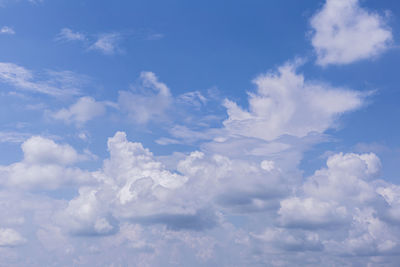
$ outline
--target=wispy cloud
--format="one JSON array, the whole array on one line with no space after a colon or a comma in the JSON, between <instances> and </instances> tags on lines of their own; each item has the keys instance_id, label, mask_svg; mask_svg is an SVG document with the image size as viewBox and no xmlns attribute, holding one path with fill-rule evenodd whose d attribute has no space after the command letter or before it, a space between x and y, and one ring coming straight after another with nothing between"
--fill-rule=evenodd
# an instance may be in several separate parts
<instances>
[{"instance_id":1,"label":"wispy cloud","mask_svg":"<svg viewBox=\"0 0 400 267\"><path fill-rule=\"evenodd\" d=\"M12 35L16 34L15 33L14 29L8 26L2 26L4 27L0 28L0 34Z\"/></svg>"},{"instance_id":2,"label":"wispy cloud","mask_svg":"<svg viewBox=\"0 0 400 267\"><path fill-rule=\"evenodd\" d=\"M15 131L1 131L0 134L0 143L21 143L23 142L30 137L30 134L26 133L23 133Z\"/></svg>"},{"instance_id":3,"label":"wispy cloud","mask_svg":"<svg viewBox=\"0 0 400 267\"><path fill-rule=\"evenodd\" d=\"M121 51L122 51L119 45L122 39L122 34L117 32L107 33L103 33L96 35L87 34L80 32L74 31L68 28L63 28L54 40L64 42L70 42L74 41L83 43L88 50L92 50L100 52L106 55L112 55Z\"/></svg>"},{"instance_id":4,"label":"wispy cloud","mask_svg":"<svg viewBox=\"0 0 400 267\"><path fill-rule=\"evenodd\" d=\"M85 35L85 34L79 32L75 32L68 28L63 28L60 32L56 37L55 39L58 41L84 41L87 39Z\"/></svg>"},{"instance_id":5,"label":"wispy cloud","mask_svg":"<svg viewBox=\"0 0 400 267\"><path fill-rule=\"evenodd\" d=\"M16 64L0 62L0 82L8 84L18 89L31 92L45 94L53 96L57 96L74 95L79 94L78 84L82 81L80 77L72 72L68 71L56 72L58 71L48 71L43 74L45 75L38 75L30 70Z\"/></svg>"},{"instance_id":6,"label":"wispy cloud","mask_svg":"<svg viewBox=\"0 0 400 267\"><path fill-rule=\"evenodd\" d=\"M123 36L119 33L108 33L106 34L101 34L97 39L89 48L91 50L96 50L102 52L103 54L110 55L114 54L120 51L121 51L119 44Z\"/></svg>"}]
</instances>

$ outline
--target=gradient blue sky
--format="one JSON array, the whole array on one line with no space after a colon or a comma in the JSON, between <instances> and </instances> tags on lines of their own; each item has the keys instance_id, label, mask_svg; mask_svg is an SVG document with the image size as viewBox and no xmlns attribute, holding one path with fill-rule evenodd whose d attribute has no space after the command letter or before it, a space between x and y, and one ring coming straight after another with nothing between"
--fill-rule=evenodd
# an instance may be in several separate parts
<instances>
[{"instance_id":1,"label":"gradient blue sky","mask_svg":"<svg viewBox=\"0 0 400 267\"><path fill-rule=\"evenodd\" d=\"M198 1L134 1L0 0L0 213L0 266L364 266L395 266L400 260L400 177L399 77L397 66L399 61L400 5L397 1L360 0Z\"/></svg>"}]
</instances>

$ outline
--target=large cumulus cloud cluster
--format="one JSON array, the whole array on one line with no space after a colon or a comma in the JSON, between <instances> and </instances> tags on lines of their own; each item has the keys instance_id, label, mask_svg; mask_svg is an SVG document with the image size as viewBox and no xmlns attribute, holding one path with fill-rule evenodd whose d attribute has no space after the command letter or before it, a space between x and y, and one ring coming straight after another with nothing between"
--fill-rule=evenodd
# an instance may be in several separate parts
<instances>
[{"instance_id":1,"label":"large cumulus cloud cluster","mask_svg":"<svg viewBox=\"0 0 400 267\"><path fill-rule=\"evenodd\" d=\"M400 186L383 180L381 161L375 153L335 153L326 158L326 163L306 176L301 168L305 153L315 145L328 141L327 131L338 127L342 116L362 108L372 93L332 85L324 81L310 80L298 71L302 60L294 60L253 79L255 89L248 93L248 103L244 106L226 98L221 103L226 112L218 124L206 124L206 120L217 120L212 115L199 112L192 117L188 108L200 111L210 100L197 91L174 96L169 88L153 72L142 72L137 84L128 91L120 91L116 102L98 101L89 96L81 96L69 107L47 112L48 118L72 124L82 131L88 121L105 115L110 107L120 116L137 125L169 122L169 134L154 141L159 145L193 144L191 152L183 153L178 151L162 156L157 155L119 130L106 141L108 153L95 170L85 168L85 162L94 159L90 151L81 151L62 141L43 136L18 136L26 141L21 144L22 160L0 167L0 266L323 266L396 266L400 259ZM311 19L311 41L318 65L346 64L376 56L391 47L392 35L383 16L362 8L356 0L328 0ZM37 81L33 72L12 63L0 63L0 80L20 90L56 96L80 94L70 73L49 73L44 80ZM78 33L64 31L64 38L84 40ZM180 122L170 118L171 114L184 119ZM82 139L88 138L83 131Z\"/></svg>"},{"instance_id":2,"label":"large cumulus cloud cluster","mask_svg":"<svg viewBox=\"0 0 400 267\"><path fill-rule=\"evenodd\" d=\"M83 265L176 266L182 265L203 266L238 266L260 264L278 266L292 266L301 262L305 265L377 264L394 265L400 252L400 187L380 179L381 162L375 154L338 153L330 156L322 167L309 177L304 177L299 167L304 153L309 147L323 140L324 131L335 126L340 115L361 107L367 94L344 88L335 88L325 83L307 80L297 72L294 64L289 63L272 72L260 76L255 80L256 92L249 95L249 108L245 109L226 99L227 117L220 129L210 129L210 137L204 140L198 150L188 153L159 157L153 154L140 143L130 141L124 132L118 132L107 141L109 156L97 171L88 171L77 166L91 156L70 146L39 136L31 137L22 144L23 160L0 168L1 181L0 210L3 215L0 220L0 246L2 262L31 265L54 264L60 266ZM37 256L28 260L15 252L34 251Z\"/></svg>"}]
</instances>

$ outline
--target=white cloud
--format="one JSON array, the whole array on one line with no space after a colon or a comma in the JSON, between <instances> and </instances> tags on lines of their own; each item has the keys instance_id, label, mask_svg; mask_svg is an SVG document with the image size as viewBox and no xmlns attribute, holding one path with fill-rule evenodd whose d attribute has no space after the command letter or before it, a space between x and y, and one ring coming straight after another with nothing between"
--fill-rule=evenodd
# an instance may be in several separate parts
<instances>
[{"instance_id":1,"label":"white cloud","mask_svg":"<svg viewBox=\"0 0 400 267\"><path fill-rule=\"evenodd\" d=\"M80 161L81 155L67 145L61 145L47 139L35 137L24 143L23 149L25 156L23 161L6 167L8 172L1 166L0 177L9 177L14 183L2 183L9 190L14 190L17 181L26 183L25 188L55 189L70 182L84 185L80 187L78 195L69 200L39 199L34 197L35 208L30 208L28 199L1 218L0 222L10 227L38 224L37 239L33 237L25 244L35 246L39 242L52 253L69 263L71 259L82 256L86 263L116 263L109 257L126 253L140 259L143 265L161 266L163 262L187 263L223 266L225 262L219 262L221 250L233 255L235 262L259 263L282 262L291 265L301 262L317 265L324 263L331 265L342 261L338 255L350 255L355 257L398 253L400 241L398 228L400 191L397 186L375 180L380 173L380 160L373 154L336 154L327 159L327 166L317 171L303 182L300 175L284 164L297 165L296 161L282 156L287 161L275 160L273 152L259 156L224 156L214 153L195 151L186 156L180 156L167 168L142 144L128 141L124 132L117 132L108 142L109 157L98 171L86 174L97 182L91 185L75 179L82 176L82 170L66 166ZM24 191L17 191L19 195L14 197L0 191L0 213L4 208L4 201L8 202L14 198L22 200L33 195L22 195ZM28 210L35 211L35 221L26 216ZM316 257L313 263L307 260L311 252ZM17 178L13 170L21 168ZM84 242L79 241L86 236L92 236ZM185 258L180 258L181 251L185 251ZM58 166L59 172L53 172L54 166ZM364 257L360 262L365 263L369 257ZM97 255L95 260L89 255Z\"/></svg>"},{"instance_id":2,"label":"white cloud","mask_svg":"<svg viewBox=\"0 0 400 267\"><path fill-rule=\"evenodd\" d=\"M122 37L121 34L117 33L108 33L104 34L101 34L98 38L89 48L91 50L97 50L103 53L103 54L110 55L114 54L120 51L119 44L120 41Z\"/></svg>"},{"instance_id":3,"label":"white cloud","mask_svg":"<svg viewBox=\"0 0 400 267\"><path fill-rule=\"evenodd\" d=\"M336 118L346 112L354 110L358 108L362 105L364 96L362 93L341 88L335 88L320 82L316 82L306 81L302 75L296 73L296 66L289 63L279 68L277 73L267 73L256 78L254 82L257 86L257 91L254 93L249 93L249 109L248 111L241 108L235 103L227 99L224 104L227 109L228 119L223 122L225 128L230 134L249 137L254 137L266 140L272 140L277 138L282 135L290 135L299 137L303 137L313 132L322 133L333 126Z\"/></svg>"},{"instance_id":4,"label":"white cloud","mask_svg":"<svg viewBox=\"0 0 400 267\"><path fill-rule=\"evenodd\" d=\"M26 133L23 133L15 131L0 131L0 143L21 143L25 141L30 135Z\"/></svg>"},{"instance_id":5,"label":"white cloud","mask_svg":"<svg viewBox=\"0 0 400 267\"><path fill-rule=\"evenodd\" d=\"M21 90L50 95L53 96L59 96L74 95L79 93L79 90L76 85L81 81L80 77L69 71L58 72L52 71L47 72L47 76L46 79L41 79L31 71L21 66L11 63L0 62L0 81L11 85Z\"/></svg>"},{"instance_id":6,"label":"white cloud","mask_svg":"<svg viewBox=\"0 0 400 267\"><path fill-rule=\"evenodd\" d=\"M78 101L66 109L64 108L56 112L51 115L54 119L61 120L65 121L67 123L71 123L71 122L75 123L79 126L96 117L102 116L106 111L106 103L101 102L97 102L96 100L91 97L82 97L77 100Z\"/></svg>"},{"instance_id":7,"label":"white cloud","mask_svg":"<svg viewBox=\"0 0 400 267\"><path fill-rule=\"evenodd\" d=\"M0 228L0 247L12 247L24 244L25 242L26 244L26 239L21 236L18 232L12 229L8 228Z\"/></svg>"},{"instance_id":8,"label":"white cloud","mask_svg":"<svg viewBox=\"0 0 400 267\"><path fill-rule=\"evenodd\" d=\"M312 44L317 54L317 64L324 66L331 64L347 64L358 60L370 58L378 55L389 48L392 41L392 34L390 28L386 25L385 18L374 12L370 12L359 6L359 0L327 0L322 9L311 18L311 25L313 29Z\"/></svg>"},{"instance_id":9,"label":"white cloud","mask_svg":"<svg viewBox=\"0 0 400 267\"><path fill-rule=\"evenodd\" d=\"M327 160L327 168L316 171L314 175L308 179L303 188L306 194L323 200L343 201L347 199L353 203L361 203L373 199L376 195L373 187L368 181L372 180L378 176L381 166L380 161L374 153L366 154L352 154L354 153L344 154L340 153L332 156Z\"/></svg>"},{"instance_id":10,"label":"white cloud","mask_svg":"<svg viewBox=\"0 0 400 267\"><path fill-rule=\"evenodd\" d=\"M90 183L96 182L89 173L80 169L66 166L89 159L87 155L79 154L70 145L60 145L49 139L38 136L34 136L25 141L21 146L24 154L24 159L20 162L5 166L0 166L0 176L3 177L1 184L15 188L28 189L37 189L54 190L58 188L62 185L70 185Z\"/></svg>"},{"instance_id":11,"label":"white cloud","mask_svg":"<svg viewBox=\"0 0 400 267\"><path fill-rule=\"evenodd\" d=\"M119 45L122 39L122 34L117 32L107 33L101 33L97 35L87 34L81 32L75 31L69 28L62 28L55 38L55 41L65 41L69 42L72 41L79 42L83 43L85 47L89 50L94 50L102 53L106 55L112 55L118 53L122 51Z\"/></svg>"},{"instance_id":12,"label":"white cloud","mask_svg":"<svg viewBox=\"0 0 400 267\"><path fill-rule=\"evenodd\" d=\"M45 164L54 163L64 165L69 165L74 163L78 161L80 157L78 153L69 145L62 145L56 144L53 140L47 139L39 136L35 136L30 138L21 145L22 149L24 153L24 160L29 163L38 164Z\"/></svg>"},{"instance_id":13,"label":"white cloud","mask_svg":"<svg viewBox=\"0 0 400 267\"><path fill-rule=\"evenodd\" d=\"M8 26L4 26L0 28L0 34L3 34L14 35L15 33L14 29Z\"/></svg>"},{"instance_id":14,"label":"white cloud","mask_svg":"<svg viewBox=\"0 0 400 267\"><path fill-rule=\"evenodd\" d=\"M164 83L160 82L155 74L151 72L142 72L139 79L140 83L139 88L134 88L135 92L125 91L120 91L118 101L119 105L123 111L127 112L130 117L137 123L142 124L154 119L159 120L167 118L165 113L172 103L173 101L169 88Z\"/></svg>"},{"instance_id":15,"label":"white cloud","mask_svg":"<svg viewBox=\"0 0 400 267\"><path fill-rule=\"evenodd\" d=\"M322 227L328 227L332 226L337 227L346 220L347 214L346 207L340 206L333 202L325 202L316 200L312 198L298 199L300 198L290 198L283 200L280 204L281 206L278 212L282 226L289 227L294 227L310 229L316 229Z\"/></svg>"},{"instance_id":16,"label":"white cloud","mask_svg":"<svg viewBox=\"0 0 400 267\"><path fill-rule=\"evenodd\" d=\"M75 32L72 30L68 28L63 28L58 35L57 34L56 40L65 41L84 41L87 39L85 35L85 34L79 32Z\"/></svg>"},{"instance_id":17,"label":"white cloud","mask_svg":"<svg viewBox=\"0 0 400 267\"><path fill-rule=\"evenodd\" d=\"M197 91L192 91L194 92L188 92L178 96L177 98L177 102L179 102L197 107L199 107L206 104L207 100L207 98L202 95L201 92Z\"/></svg>"}]
</instances>

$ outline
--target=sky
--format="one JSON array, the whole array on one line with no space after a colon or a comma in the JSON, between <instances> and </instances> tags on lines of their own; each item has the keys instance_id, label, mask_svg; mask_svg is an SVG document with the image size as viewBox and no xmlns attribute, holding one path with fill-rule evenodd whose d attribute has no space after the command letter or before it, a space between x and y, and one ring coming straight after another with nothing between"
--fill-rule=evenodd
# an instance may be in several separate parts
<instances>
[{"instance_id":1,"label":"sky","mask_svg":"<svg viewBox=\"0 0 400 267\"><path fill-rule=\"evenodd\" d=\"M372 266L397 266L400 261L400 176L399 78L397 66L399 62L400 6L398 1L360 0L190 1L176 0L120 1L88 0L0 0L0 266Z\"/></svg>"}]
</instances>

